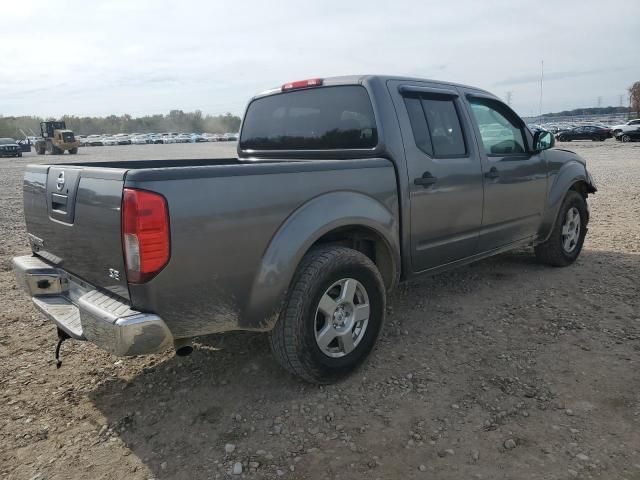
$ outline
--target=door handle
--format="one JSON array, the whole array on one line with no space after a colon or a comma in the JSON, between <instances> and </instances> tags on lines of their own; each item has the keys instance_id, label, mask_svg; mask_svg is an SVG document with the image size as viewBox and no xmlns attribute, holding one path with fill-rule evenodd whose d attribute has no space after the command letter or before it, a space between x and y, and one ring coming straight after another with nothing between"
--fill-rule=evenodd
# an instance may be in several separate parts
<instances>
[{"instance_id":1,"label":"door handle","mask_svg":"<svg viewBox=\"0 0 640 480\"><path fill-rule=\"evenodd\" d=\"M436 183L437 179L437 177L433 177L430 172L425 172L422 177L415 178L414 180L414 184L417 185L424 186L422 187L427 188Z\"/></svg>"},{"instance_id":2,"label":"door handle","mask_svg":"<svg viewBox=\"0 0 640 480\"><path fill-rule=\"evenodd\" d=\"M495 179L499 177L500 175L496 167L492 167L489 171L484 174L485 177L491 179Z\"/></svg>"}]
</instances>

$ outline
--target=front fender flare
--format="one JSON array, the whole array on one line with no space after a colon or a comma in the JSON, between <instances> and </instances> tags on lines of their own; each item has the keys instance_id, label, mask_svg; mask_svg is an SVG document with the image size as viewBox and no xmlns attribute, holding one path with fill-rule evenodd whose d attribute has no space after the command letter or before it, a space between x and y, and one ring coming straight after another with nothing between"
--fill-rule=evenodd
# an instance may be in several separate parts
<instances>
[{"instance_id":1,"label":"front fender flare","mask_svg":"<svg viewBox=\"0 0 640 480\"><path fill-rule=\"evenodd\" d=\"M584 165L577 161L570 161L562 166L558 172L550 178L546 207L538 233L538 239L537 243L541 243L547 240L550 236L562 203L567 193L574 184L583 181L589 186L591 182Z\"/></svg>"},{"instance_id":2,"label":"front fender flare","mask_svg":"<svg viewBox=\"0 0 640 480\"><path fill-rule=\"evenodd\" d=\"M321 195L310 200L297 209L286 219L272 238L264 254L259 268L255 276L247 309L242 317L248 328L262 330L269 330L275 325L288 289L299 262L312 245L325 234L341 227L364 227L373 231L383 238L394 258L394 267L399 277L400 259L399 232L397 204L391 209L376 199L361 193L350 191L339 191Z\"/></svg>"}]
</instances>

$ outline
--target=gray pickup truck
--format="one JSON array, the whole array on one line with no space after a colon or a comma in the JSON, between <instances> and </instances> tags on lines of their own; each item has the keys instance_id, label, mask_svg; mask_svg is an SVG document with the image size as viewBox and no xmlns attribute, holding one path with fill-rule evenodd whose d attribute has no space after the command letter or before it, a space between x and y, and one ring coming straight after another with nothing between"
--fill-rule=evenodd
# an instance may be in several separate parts
<instances>
[{"instance_id":1,"label":"gray pickup truck","mask_svg":"<svg viewBox=\"0 0 640 480\"><path fill-rule=\"evenodd\" d=\"M292 82L252 97L245 112L236 158L203 160L127 161L27 166L24 181L24 211L32 255L13 258L15 273L37 307L57 325L59 337L87 340L119 356L147 354L174 347L179 355L190 353L193 337L232 330L268 331L273 354L282 366L309 382L332 382L354 369L372 350L384 321L386 295L398 282L419 275L439 272L521 246L532 245L539 260L558 267L573 263L581 251L589 218L587 195L597 190L582 158L567 150L554 149L554 136L546 131L531 132L510 108L493 95L473 87L418 79L386 76L350 76Z\"/></svg>"}]
</instances>

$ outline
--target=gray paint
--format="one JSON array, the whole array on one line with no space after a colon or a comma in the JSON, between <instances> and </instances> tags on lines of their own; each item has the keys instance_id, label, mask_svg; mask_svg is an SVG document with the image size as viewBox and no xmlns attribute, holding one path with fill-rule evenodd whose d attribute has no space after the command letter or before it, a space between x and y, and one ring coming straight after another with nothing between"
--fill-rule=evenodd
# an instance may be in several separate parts
<instances>
[{"instance_id":1,"label":"gray paint","mask_svg":"<svg viewBox=\"0 0 640 480\"><path fill-rule=\"evenodd\" d=\"M27 231L33 236L41 240L41 244L30 237L33 250L57 266L73 273L87 282L129 299L124 267L120 233L120 210L123 181L123 173L113 179L95 178L90 174L91 168L38 165L31 165L26 168L24 183L24 208ZM68 208L74 208L73 216L57 215L51 211L51 196L60 193L55 186L58 175L63 169L68 177L73 177L73 183L62 192L70 197ZM109 268L121 272L119 281L108 276ZM80 172L77 178L67 172Z\"/></svg>"},{"instance_id":2,"label":"gray paint","mask_svg":"<svg viewBox=\"0 0 640 480\"><path fill-rule=\"evenodd\" d=\"M470 94L499 99L472 87L418 79L377 76L327 78L325 85L361 84L368 90L376 117L379 139L378 147L368 150L271 152L238 151L238 158L209 160L118 162L54 167L80 170L73 222L66 224L50 217L47 204L53 180L47 178L48 166L29 166L25 176L25 211L28 232L33 235L32 246L37 253L96 286L125 296L137 310L159 314L177 339L234 329L267 330L273 326L299 261L318 238L339 227L357 226L376 233L391 253L396 278L406 279L423 272L434 273L518 246L547 239L565 193L576 181L589 181L584 162L574 153L558 150L531 152L518 158L486 158L465 96ZM133 286L106 276L108 267L124 271L120 234L120 204L123 185L162 193L168 201L171 235L171 258L167 266L148 283ZM417 149L399 90L403 86L455 92L469 152L466 157L434 159ZM414 184L414 180L428 170L438 181L428 189ZM497 181L483 176L492 166L501 170ZM533 140L527 129L528 144Z\"/></svg>"}]
</instances>

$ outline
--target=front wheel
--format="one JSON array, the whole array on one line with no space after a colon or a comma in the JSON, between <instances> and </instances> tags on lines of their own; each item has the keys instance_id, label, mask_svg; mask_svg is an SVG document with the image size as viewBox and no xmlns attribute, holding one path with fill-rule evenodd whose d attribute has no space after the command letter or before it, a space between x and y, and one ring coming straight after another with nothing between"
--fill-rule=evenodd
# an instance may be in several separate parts
<instances>
[{"instance_id":1,"label":"front wheel","mask_svg":"<svg viewBox=\"0 0 640 480\"><path fill-rule=\"evenodd\" d=\"M576 260L581 251L587 231L588 213L585 198L578 192L570 190L564 200L549 238L544 242L535 246L535 254L539 261L554 266L568 266Z\"/></svg>"},{"instance_id":2,"label":"front wheel","mask_svg":"<svg viewBox=\"0 0 640 480\"><path fill-rule=\"evenodd\" d=\"M370 259L356 250L339 246L324 246L313 249L304 256L293 279L286 302L275 326L269 335L271 348L276 360L288 371L309 382L324 384L333 382L347 375L363 362L373 348L383 323L386 298L385 288L379 271Z\"/></svg>"},{"instance_id":3,"label":"front wheel","mask_svg":"<svg viewBox=\"0 0 640 480\"><path fill-rule=\"evenodd\" d=\"M631 141L631 137L628 135L622 135L621 140L621 141L626 143Z\"/></svg>"},{"instance_id":4,"label":"front wheel","mask_svg":"<svg viewBox=\"0 0 640 480\"><path fill-rule=\"evenodd\" d=\"M76 147L73 148L68 150L69 154L77 154L78 150L78 148Z\"/></svg>"}]
</instances>

